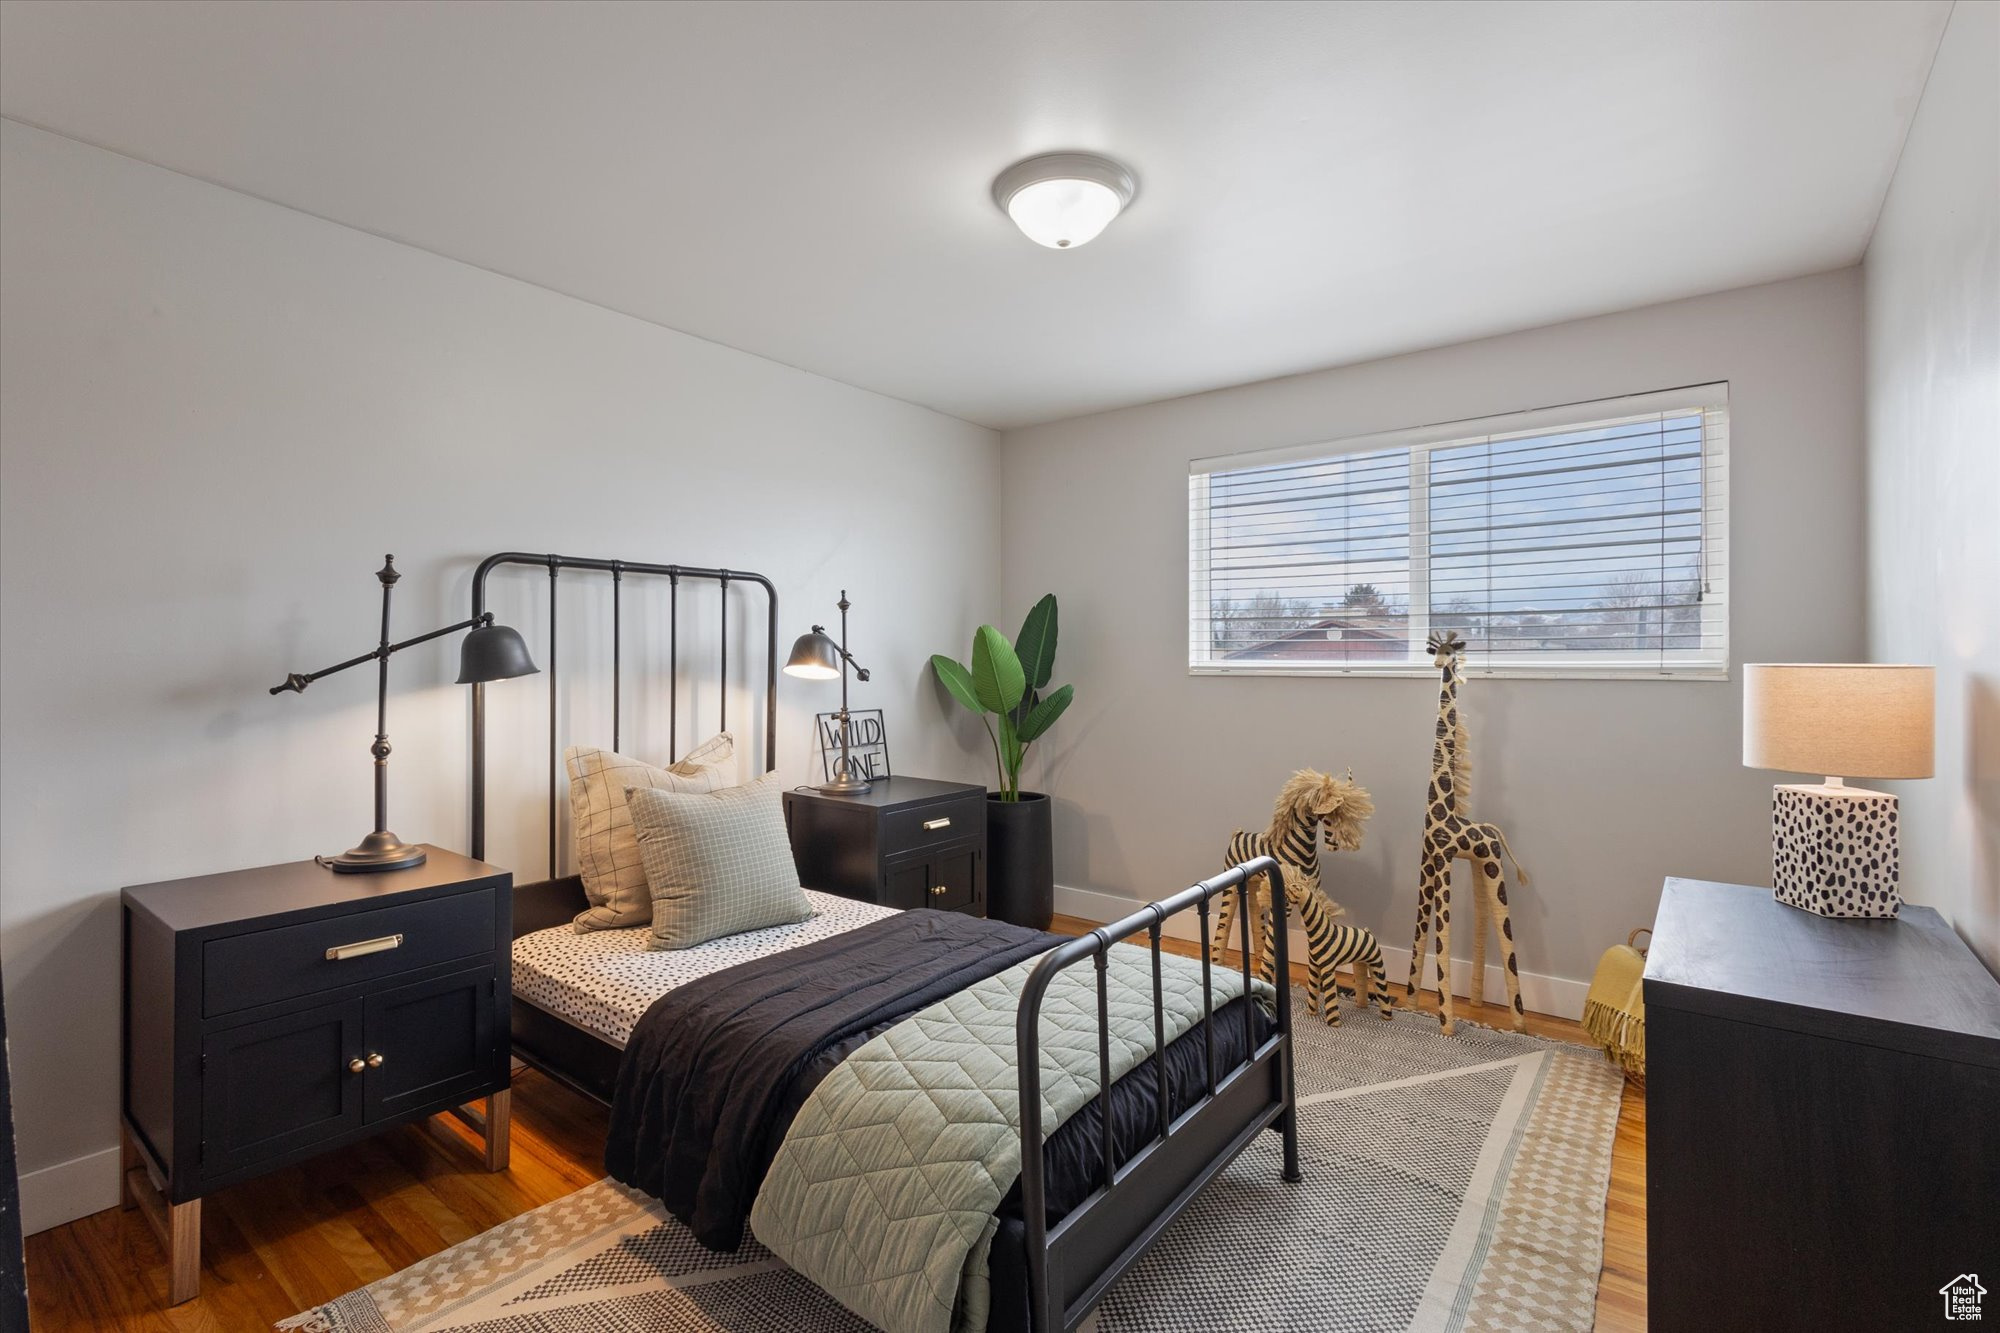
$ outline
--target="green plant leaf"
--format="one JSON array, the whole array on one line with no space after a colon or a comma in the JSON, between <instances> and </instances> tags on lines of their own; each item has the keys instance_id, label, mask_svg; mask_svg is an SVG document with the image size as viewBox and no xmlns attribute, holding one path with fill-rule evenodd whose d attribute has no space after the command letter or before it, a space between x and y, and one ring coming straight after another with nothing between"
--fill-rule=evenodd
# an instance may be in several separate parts
<instances>
[{"instance_id":1,"label":"green plant leaf","mask_svg":"<svg viewBox=\"0 0 2000 1333\"><path fill-rule=\"evenodd\" d=\"M989 625L981 625L975 635L971 673L978 702L986 711L1004 715L1019 706L1025 688L1025 679L1022 666L1012 646L998 630Z\"/></svg>"},{"instance_id":2,"label":"green plant leaf","mask_svg":"<svg viewBox=\"0 0 2000 1333\"><path fill-rule=\"evenodd\" d=\"M1002 800L1016 800L1019 787L1019 775L1026 748L1009 714L1001 714L999 722L999 747L1001 755Z\"/></svg>"},{"instance_id":3,"label":"green plant leaf","mask_svg":"<svg viewBox=\"0 0 2000 1333\"><path fill-rule=\"evenodd\" d=\"M982 724L987 731L993 747L996 764L996 773L998 778L1004 786L1005 772L1004 763L1001 758L999 741L990 719L982 711L981 718Z\"/></svg>"},{"instance_id":4,"label":"green plant leaf","mask_svg":"<svg viewBox=\"0 0 2000 1333\"><path fill-rule=\"evenodd\" d=\"M939 654L931 656L930 663L935 673L951 695L972 712L981 714L984 710L978 698L971 672L954 659Z\"/></svg>"},{"instance_id":5,"label":"green plant leaf","mask_svg":"<svg viewBox=\"0 0 2000 1333\"><path fill-rule=\"evenodd\" d=\"M1029 713L1019 729L1019 737L1023 743L1031 743L1040 738L1068 707L1073 697L1073 686L1064 685L1041 700Z\"/></svg>"},{"instance_id":6,"label":"green plant leaf","mask_svg":"<svg viewBox=\"0 0 2000 1333\"><path fill-rule=\"evenodd\" d=\"M1047 685L1051 677L1057 645L1058 618L1056 596L1051 593L1043 596L1028 613L1016 642L1016 650L1030 688L1038 691Z\"/></svg>"},{"instance_id":7,"label":"green plant leaf","mask_svg":"<svg viewBox=\"0 0 2000 1333\"><path fill-rule=\"evenodd\" d=\"M1040 701L1040 696L1031 684L1024 691L1022 698L1010 714L1013 722L1017 729L1022 725L1031 711ZM1026 670L1024 664L1024 676Z\"/></svg>"}]
</instances>

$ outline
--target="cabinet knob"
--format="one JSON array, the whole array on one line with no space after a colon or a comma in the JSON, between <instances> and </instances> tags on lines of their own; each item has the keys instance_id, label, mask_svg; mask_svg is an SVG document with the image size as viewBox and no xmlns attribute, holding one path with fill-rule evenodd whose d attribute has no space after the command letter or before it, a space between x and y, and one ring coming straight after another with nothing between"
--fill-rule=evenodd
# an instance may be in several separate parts
<instances>
[{"instance_id":1,"label":"cabinet knob","mask_svg":"<svg viewBox=\"0 0 2000 1333\"><path fill-rule=\"evenodd\" d=\"M933 896L943 896L949 892L948 886L942 885L936 885L930 891Z\"/></svg>"},{"instance_id":2,"label":"cabinet knob","mask_svg":"<svg viewBox=\"0 0 2000 1333\"><path fill-rule=\"evenodd\" d=\"M372 1069L382 1067L385 1062L384 1057L379 1053L370 1053L366 1060L367 1067Z\"/></svg>"},{"instance_id":3,"label":"cabinet knob","mask_svg":"<svg viewBox=\"0 0 2000 1333\"><path fill-rule=\"evenodd\" d=\"M361 1073L366 1067L365 1063L361 1058L357 1057L351 1059L347 1064L347 1068L350 1073Z\"/></svg>"}]
</instances>

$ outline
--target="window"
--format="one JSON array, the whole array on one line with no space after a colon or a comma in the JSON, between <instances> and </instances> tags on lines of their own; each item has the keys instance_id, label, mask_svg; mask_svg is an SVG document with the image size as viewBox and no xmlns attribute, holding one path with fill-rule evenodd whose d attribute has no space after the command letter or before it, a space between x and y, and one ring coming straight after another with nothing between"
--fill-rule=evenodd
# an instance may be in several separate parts
<instances>
[{"instance_id":1,"label":"window","mask_svg":"<svg viewBox=\"0 0 2000 1333\"><path fill-rule=\"evenodd\" d=\"M1197 460L1189 479L1190 670L1196 673L1338 674L1431 672L1428 635L1452 630L1467 642L1467 669L1484 674L1727 677L1727 384L1716 384L1392 433L1331 444Z\"/></svg>"}]
</instances>

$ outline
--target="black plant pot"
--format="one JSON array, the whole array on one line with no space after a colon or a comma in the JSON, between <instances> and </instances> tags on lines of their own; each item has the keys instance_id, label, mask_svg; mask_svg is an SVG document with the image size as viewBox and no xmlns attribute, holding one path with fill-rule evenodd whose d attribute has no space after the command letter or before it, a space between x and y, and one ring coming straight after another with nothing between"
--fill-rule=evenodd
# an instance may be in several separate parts
<instances>
[{"instance_id":1,"label":"black plant pot","mask_svg":"<svg viewBox=\"0 0 2000 1333\"><path fill-rule=\"evenodd\" d=\"M988 859L987 888L989 917L1033 929L1046 929L1052 921L1054 905L1052 826L1052 803L1044 793L1020 792L1018 801L1008 802L988 794Z\"/></svg>"}]
</instances>

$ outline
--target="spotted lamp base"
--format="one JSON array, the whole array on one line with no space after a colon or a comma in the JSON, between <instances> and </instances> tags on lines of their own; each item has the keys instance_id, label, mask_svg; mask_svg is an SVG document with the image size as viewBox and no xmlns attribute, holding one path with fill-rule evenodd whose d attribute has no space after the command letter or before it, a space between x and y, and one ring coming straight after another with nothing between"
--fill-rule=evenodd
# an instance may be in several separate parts
<instances>
[{"instance_id":1,"label":"spotted lamp base","mask_svg":"<svg viewBox=\"0 0 2000 1333\"><path fill-rule=\"evenodd\" d=\"M1774 852L1773 874L1774 896L1787 905L1824 916L1850 918L1895 918L1899 912L1897 798L1890 794L1832 785L1779 785L1774 788L1773 826Z\"/></svg>"}]
</instances>

